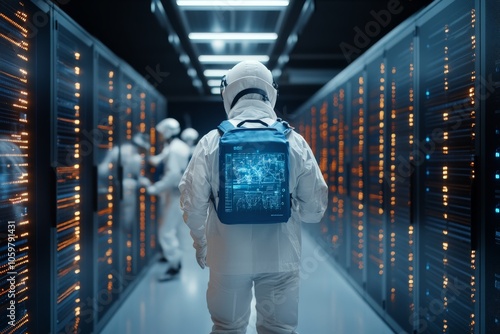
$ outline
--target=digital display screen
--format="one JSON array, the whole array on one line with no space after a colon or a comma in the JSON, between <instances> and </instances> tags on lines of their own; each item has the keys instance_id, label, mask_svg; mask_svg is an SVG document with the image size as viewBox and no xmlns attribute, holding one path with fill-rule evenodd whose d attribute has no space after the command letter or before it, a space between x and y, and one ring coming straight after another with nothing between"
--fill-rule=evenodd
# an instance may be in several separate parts
<instances>
[{"instance_id":1,"label":"digital display screen","mask_svg":"<svg viewBox=\"0 0 500 334\"><path fill-rule=\"evenodd\" d=\"M287 206L289 200L288 187L287 181L285 176L287 171L285 161L286 157L284 153L267 153L231 153L225 154L224 160L225 164L224 170L226 183L224 189L224 201L223 203L225 212L248 213L263 213L281 216L283 208Z\"/></svg>"}]
</instances>

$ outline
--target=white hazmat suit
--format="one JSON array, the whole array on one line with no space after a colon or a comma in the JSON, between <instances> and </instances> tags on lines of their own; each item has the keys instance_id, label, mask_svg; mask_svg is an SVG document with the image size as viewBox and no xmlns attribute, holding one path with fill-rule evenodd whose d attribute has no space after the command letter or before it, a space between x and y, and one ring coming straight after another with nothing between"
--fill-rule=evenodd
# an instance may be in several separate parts
<instances>
[{"instance_id":1,"label":"white hazmat suit","mask_svg":"<svg viewBox=\"0 0 500 334\"><path fill-rule=\"evenodd\" d=\"M138 144L134 141L133 143L127 142L118 147L117 145L110 151L108 151L102 162L98 165L98 174L101 179L108 180L109 169L111 165L116 165L119 160L123 170L122 189L123 193L120 203L120 225L124 232L130 233L137 221L138 217L138 204L137 191L140 186L148 186L150 183L148 179L141 175L141 170L142 158L138 149ZM101 189L100 191L106 192L106 189Z\"/></svg>"},{"instance_id":2,"label":"white hazmat suit","mask_svg":"<svg viewBox=\"0 0 500 334\"><path fill-rule=\"evenodd\" d=\"M147 188L147 192L152 195L160 195L160 203L162 211L158 238L164 257L168 260L169 266L166 273L158 279L161 281L166 281L178 274L181 266L181 261L182 253L178 236L178 229L182 224L182 212L179 205L180 195L178 184L187 165L190 153L190 149L188 145L178 138L174 138L180 131L179 123L174 118L168 118L158 123L156 128L163 136L166 139L172 138L170 142L165 147L160 155L164 163L164 172L160 180ZM158 159L151 157L150 162L155 163Z\"/></svg>"},{"instance_id":3,"label":"white hazmat suit","mask_svg":"<svg viewBox=\"0 0 500 334\"><path fill-rule=\"evenodd\" d=\"M299 271L301 255L301 222L316 223L321 220L327 205L327 187L311 149L301 135L292 130L288 137L290 150L289 187L292 199L292 213L288 223L224 225L218 219L211 196L215 196L216 204L219 185L219 164L218 147L220 135L216 129L201 138L179 185L181 192L181 206L184 212L184 220L190 229L196 251L197 261L203 269L206 264L210 269L210 278L207 293L207 303L214 325L211 333L245 333L249 318L253 287L255 291L258 333L290 334L297 332ZM270 71L258 62L246 61L236 65L226 76L227 87L223 93L224 103L229 120L234 124L244 120L260 119L271 125L277 118L273 109L277 96ZM238 93L248 88L257 88L261 91L252 90L250 94L240 94L239 102L234 100Z\"/></svg>"}]
</instances>

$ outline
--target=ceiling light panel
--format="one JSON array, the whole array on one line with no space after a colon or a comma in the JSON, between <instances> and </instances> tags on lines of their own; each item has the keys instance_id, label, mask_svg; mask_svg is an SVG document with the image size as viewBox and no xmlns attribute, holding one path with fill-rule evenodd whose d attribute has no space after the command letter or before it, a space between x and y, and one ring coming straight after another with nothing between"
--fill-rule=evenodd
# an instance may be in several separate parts
<instances>
[{"instance_id":1,"label":"ceiling light panel","mask_svg":"<svg viewBox=\"0 0 500 334\"><path fill-rule=\"evenodd\" d=\"M246 60L256 60L265 63L269 61L269 56L265 55L200 55L198 58L201 63L225 63L229 64L236 63Z\"/></svg>"},{"instance_id":2,"label":"ceiling light panel","mask_svg":"<svg viewBox=\"0 0 500 334\"><path fill-rule=\"evenodd\" d=\"M209 33L197 32L189 34L189 38L194 42L198 42L199 41L203 42L215 40L234 41L267 41L274 42L277 38L277 33L237 33L233 32L223 33Z\"/></svg>"},{"instance_id":3,"label":"ceiling light panel","mask_svg":"<svg viewBox=\"0 0 500 334\"><path fill-rule=\"evenodd\" d=\"M229 68L225 69L208 69L203 72L205 77L216 77L220 78L225 75L226 75L229 69Z\"/></svg>"},{"instance_id":4,"label":"ceiling light panel","mask_svg":"<svg viewBox=\"0 0 500 334\"><path fill-rule=\"evenodd\" d=\"M221 83L221 79L209 79L211 80L207 80L207 85L210 87L220 87Z\"/></svg>"},{"instance_id":5,"label":"ceiling light panel","mask_svg":"<svg viewBox=\"0 0 500 334\"><path fill-rule=\"evenodd\" d=\"M220 10L245 10L250 9L269 10L273 9L277 10L281 10L289 5L289 0L217 0L177 0L177 5L185 10L199 10L203 9Z\"/></svg>"},{"instance_id":6,"label":"ceiling light panel","mask_svg":"<svg viewBox=\"0 0 500 334\"><path fill-rule=\"evenodd\" d=\"M278 23L281 12L271 11L256 11L252 10L244 11L231 11L227 10L211 11L202 10L192 11L180 11L185 18L187 32L222 33L236 32L247 33L266 33L279 31Z\"/></svg>"},{"instance_id":7,"label":"ceiling light panel","mask_svg":"<svg viewBox=\"0 0 500 334\"><path fill-rule=\"evenodd\" d=\"M280 37L278 33L282 30L285 14L289 12L288 7L290 1L260 0L223 0L219 1L197 0L177 0L178 10L187 41L190 45L204 73L202 80L206 83L205 87L215 85L220 85L220 78L227 73L227 70L242 60L251 59L267 64L275 46ZM214 74L215 69L220 71ZM215 80L207 82L207 79Z\"/></svg>"},{"instance_id":8,"label":"ceiling light panel","mask_svg":"<svg viewBox=\"0 0 500 334\"><path fill-rule=\"evenodd\" d=\"M236 43L232 42L217 40L219 41L213 41L209 43L195 43L195 49L198 55L208 55L213 54L213 55L248 54L248 55L255 54L266 54L266 55L270 53L270 43L241 42Z\"/></svg>"}]
</instances>

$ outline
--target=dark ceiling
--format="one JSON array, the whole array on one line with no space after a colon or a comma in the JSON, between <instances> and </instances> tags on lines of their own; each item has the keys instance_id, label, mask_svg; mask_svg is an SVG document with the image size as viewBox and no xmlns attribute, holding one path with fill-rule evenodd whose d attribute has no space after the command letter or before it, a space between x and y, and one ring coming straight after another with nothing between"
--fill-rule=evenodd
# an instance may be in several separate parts
<instances>
[{"instance_id":1,"label":"dark ceiling","mask_svg":"<svg viewBox=\"0 0 500 334\"><path fill-rule=\"evenodd\" d=\"M335 75L393 28L417 11L430 4L432 0L340 0L336 1L320 0L290 0L289 7L264 9L236 8L232 6L243 0L223 0L218 7L180 8L174 0L71 0L59 7L90 33L149 80L167 99L169 103L181 103L187 107L192 103L212 101L220 101L220 97L211 93L203 71L215 66L211 64L202 64L197 57L203 53L214 52L209 43L195 43L187 38L190 32L208 32L212 31L241 32L257 31L262 32L275 31L279 37L271 44L267 42L254 43L226 44L219 54L232 54L257 52L269 55L268 67L274 71L279 88L279 100L282 106L293 108L303 103ZM156 15L152 13L152 1L156 3L155 9ZM231 64L225 64L226 68L231 68ZM163 5L165 15L160 11Z\"/></svg>"}]
</instances>

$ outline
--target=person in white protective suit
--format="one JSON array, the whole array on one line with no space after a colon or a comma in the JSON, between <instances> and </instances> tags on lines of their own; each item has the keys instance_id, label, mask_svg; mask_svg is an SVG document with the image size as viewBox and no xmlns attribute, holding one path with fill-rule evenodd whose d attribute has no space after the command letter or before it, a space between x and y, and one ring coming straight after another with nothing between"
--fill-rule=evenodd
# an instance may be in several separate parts
<instances>
[{"instance_id":1,"label":"person in white protective suit","mask_svg":"<svg viewBox=\"0 0 500 334\"><path fill-rule=\"evenodd\" d=\"M166 272L157 279L160 281L167 281L173 279L180 273L182 253L178 236L178 229L182 224L182 213L179 202L180 197L180 193L177 186L187 165L190 153L190 147L176 136L180 133L180 125L178 121L173 118L166 118L157 124L156 128L157 132L161 134L165 142L163 151L157 156L151 157L149 161L154 165L163 160L164 166L164 173L159 180L147 188L148 195L160 195L161 215L159 224L158 237L164 258L168 265Z\"/></svg>"},{"instance_id":2,"label":"person in white protective suit","mask_svg":"<svg viewBox=\"0 0 500 334\"><path fill-rule=\"evenodd\" d=\"M131 142L127 142L119 146L115 146L112 150L108 151L102 162L98 166L98 174L100 178L108 179L109 170L110 166L116 165L119 160L123 171L123 175L121 187L123 192L120 204L120 225L123 232L130 233L134 226L134 224L138 224L138 203L137 192L140 187L148 186L151 182L145 177L141 175L141 170L142 158L140 151L149 150L149 143L143 138L141 134L136 134ZM106 189L99 190L106 192Z\"/></svg>"},{"instance_id":3,"label":"person in white protective suit","mask_svg":"<svg viewBox=\"0 0 500 334\"><path fill-rule=\"evenodd\" d=\"M292 201L292 215L286 223L270 224L246 224L224 225L219 220L214 205L218 203L219 171L218 145L220 136L218 130L213 130L201 138L179 185L181 192L181 207L184 212L184 220L190 229L197 260L201 268L210 267L207 295L207 305L213 322L212 333L245 333L249 320L253 288L256 301L257 333L294 334L298 324L299 270L301 258L301 223L319 223L327 207L327 187L311 149L301 135L292 130L289 134L289 184ZM229 120L234 125L242 121L259 119L271 125L277 118L274 108L277 96L277 90L270 71L261 63L254 61L244 61L234 66L222 80L221 89L224 107Z\"/></svg>"}]
</instances>

